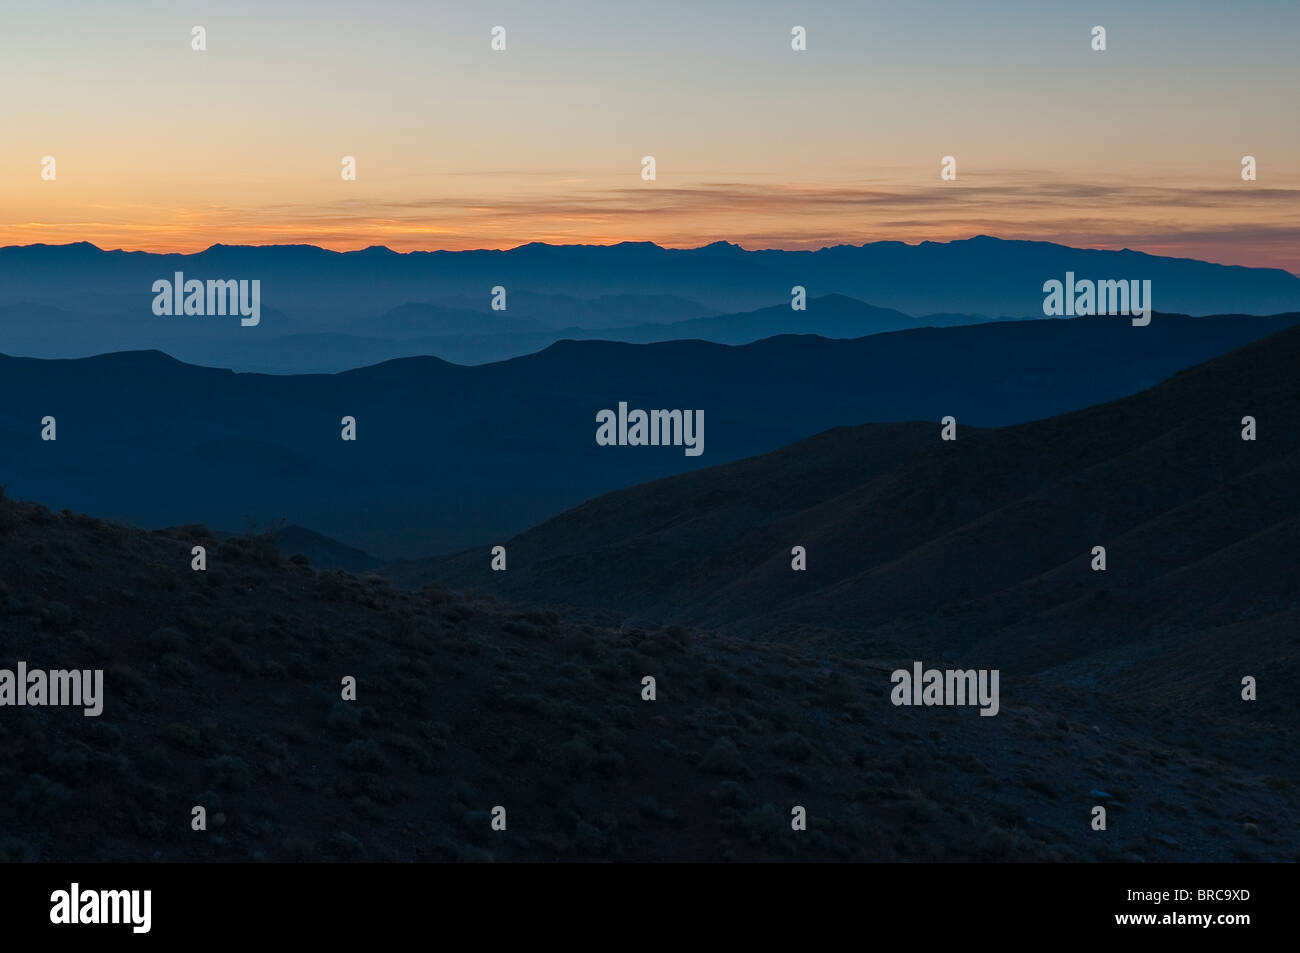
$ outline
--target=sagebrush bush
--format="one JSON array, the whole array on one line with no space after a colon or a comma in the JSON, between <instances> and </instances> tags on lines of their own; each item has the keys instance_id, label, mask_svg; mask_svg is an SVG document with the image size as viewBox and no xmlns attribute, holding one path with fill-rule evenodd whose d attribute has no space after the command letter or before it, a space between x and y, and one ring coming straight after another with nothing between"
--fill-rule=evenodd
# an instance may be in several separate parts
<instances>
[{"instance_id":1,"label":"sagebrush bush","mask_svg":"<svg viewBox=\"0 0 1300 953\"><path fill-rule=\"evenodd\" d=\"M701 765L704 770L714 773L735 776L744 776L749 773L743 756L733 741L727 736L722 736L716 740L705 755Z\"/></svg>"},{"instance_id":2,"label":"sagebrush bush","mask_svg":"<svg viewBox=\"0 0 1300 953\"><path fill-rule=\"evenodd\" d=\"M377 743L370 738L351 740L344 750L343 757L345 763L354 768L371 769L378 769L384 767L384 759Z\"/></svg>"}]
</instances>

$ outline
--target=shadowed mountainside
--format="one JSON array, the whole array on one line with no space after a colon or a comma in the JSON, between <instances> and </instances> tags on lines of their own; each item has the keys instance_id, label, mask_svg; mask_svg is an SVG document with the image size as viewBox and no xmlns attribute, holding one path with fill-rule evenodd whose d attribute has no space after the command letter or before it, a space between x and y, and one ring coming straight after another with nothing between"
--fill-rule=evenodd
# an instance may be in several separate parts
<instances>
[{"instance_id":1,"label":"shadowed mountainside","mask_svg":"<svg viewBox=\"0 0 1300 953\"><path fill-rule=\"evenodd\" d=\"M935 423L841 428L776 453L602 497L510 543L510 570L472 581L479 591L398 590L381 577L315 571L303 555L281 556L272 533L218 540L200 525L148 532L0 495L0 669L104 668L103 714L87 719L78 708L0 708L0 857L10 860L1110 860L1300 860L1297 737L1296 475L1299 330L1292 328L1113 404L999 431L961 427L956 443L940 444ZM1000 710L892 706L890 671L913 661L1001 668ZM549 600L615 591L612 610L505 606L486 587ZM650 612L667 606L707 624L634 623L626 616L641 587ZM1107 573L1090 572L1087 549L1098 541L1110 549ZM808 572L789 572L790 542L808 545ZM1258 676L1260 701L1240 700L1241 675ZM1242 414L1258 417L1259 440L1239 440ZM1090 830L1092 805L1107 806L1108 830ZM489 811L506 807L508 831L492 832ZM791 831L793 806L807 808L808 831ZM208 830L191 830L192 806L207 809ZM193 545L208 550L206 571L191 569ZM319 537L282 531L281 541L321 545ZM356 678L356 701L339 697L346 676ZM656 679L656 700L643 700L644 678Z\"/></svg>"},{"instance_id":2,"label":"shadowed mountainside","mask_svg":"<svg viewBox=\"0 0 1300 953\"><path fill-rule=\"evenodd\" d=\"M1129 699L1004 675L999 714L989 719L971 709L899 708L889 704L889 671L898 662L810 647L800 631L756 642L678 626L612 627L431 586L417 592L397 591L379 577L315 571L301 555L283 559L268 534L219 542L197 525L153 533L0 497L0 669L104 668L103 713L87 719L78 707L0 709L0 859L49 861L514 860L1297 860L1294 719L1279 724L1257 711L1209 712L1182 697ZM1089 829L1090 807L1101 800L1111 816L1104 837ZM492 832L489 812L499 804L508 811L508 831ZM194 544L208 546L207 571L190 569ZM808 810L808 831L790 830L794 804ZM207 831L190 829L195 804L207 811ZM356 701L339 697L344 676L356 678ZM646 675L657 679L657 700L642 700Z\"/></svg>"},{"instance_id":3,"label":"shadowed mountainside","mask_svg":"<svg viewBox=\"0 0 1300 953\"><path fill-rule=\"evenodd\" d=\"M989 431L959 426L957 441L941 441L937 422L841 428L763 456L602 496L506 542L509 571L491 572L487 548L389 569L394 579L414 585L432 578L517 601L590 607L624 618L703 625L750 636L801 631L809 642L861 654L941 653L981 667L1048 674L1082 687L1146 692L1134 682L1163 677L1164 687L1218 684L1200 703L1211 710L1232 704L1240 674L1266 673L1275 686L1295 684L1300 581L1300 329L1293 328L1182 373L1141 394L1041 421ZM1247 624L1251 639L1235 638L1212 679L1205 667L1222 638ZM1258 709L1295 722L1281 691ZM806 547L807 571L791 571L791 547ZM1259 439L1242 440L1242 417L1255 417ZM1093 546L1106 547L1107 569L1092 571Z\"/></svg>"},{"instance_id":4,"label":"shadowed mountainside","mask_svg":"<svg viewBox=\"0 0 1300 953\"><path fill-rule=\"evenodd\" d=\"M713 464L763 454L838 425L867 421L934 420L954 413L964 425L1000 425L1044 417L1141 390L1180 370L1300 320L1292 314L1269 317L1235 315L1198 318L1157 315L1147 328L1113 317L917 329L848 340L789 335L735 347L688 340L644 345L567 341L525 358L467 368L431 358L401 360L340 374L292 377L240 374L182 364L155 352L122 353L72 361L0 358L0 458L11 494L152 528L197 520L219 529L299 525L384 559L426 556L512 535L602 493ZM595 443L595 414L622 401L634 408L703 409L706 421L703 456L685 456L682 447L601 447ZM356 442L340 440L343 416L356 418ZM57 441L41 440L43 417L57 420Z\"/></svg>"}]
</instances>

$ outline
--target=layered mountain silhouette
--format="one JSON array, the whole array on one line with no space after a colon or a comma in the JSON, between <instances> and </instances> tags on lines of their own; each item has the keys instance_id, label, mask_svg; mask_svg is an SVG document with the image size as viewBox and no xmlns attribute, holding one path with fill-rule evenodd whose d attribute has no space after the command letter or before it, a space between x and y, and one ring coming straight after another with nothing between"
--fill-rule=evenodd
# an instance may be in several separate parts
<instances>
[{"instance_id":1,"label":"layered mountain silhouette","mask_svg":"<svg viewBox=\"0 0 1300 953\"><path fill-rule=\"evenodd\" d=\"M383 559L422 557L508 537L604 492L771 451L841 424L958 418L963 427L1004 425L1045 417L1142 390L1180 370L1300 320L1292 314L1270 317L1235 315L1199 318L1156 315L1148 328L1114 317L917 329L848 340L786 335L736 347L693 341L640 345L592 341L559 343L526 358L468 368L431 358L406 359L335 375L267 376L188 366L156 352L121 353L78 360L0 359L0 457L11 494L150 527L198 521L225 532L284 524L302 526ZM703 456L686 456L681 447L603 447L596 444L596 413L622 402L634 408L703 409L706 421ZM356 441L341 440L343 417L356 419ZM40 439L46 416L57 421L57 441Z\"/></svg>"},{"instance_id":2,"label":"layered mountain silhouette","mask_svg":"<svg viewBox=\"0 0 1300 953\"><path fill-rule=\"evenodd\" d=\"M77 708L24 709L0 721L0 858L43 861L530 860L1207 861L1300 860L1300 778L1296 764L1297 588L1300 328L1291 327L1124 399L1040 421L984 430L960 423L956 442L940 443L937 421L839 428L771 454L603 496L509 542L510 570L487 577L484 550L432 567L479 592L395 588L380 576L314 570L308 556L278 552L275 531L221 538L194 524L153 532L0 496L0 668L104 668L103 714L87 719ZM1000 668L1000 711L892 705L892 671L914 663ZM5 362L4 370L67 370L65 385L99 366L99 397L116 412L118 441L176 439L153 431L112 362ZM220 398L204 418L229 410L216 383L240 379L144 355L125 355L158 399L178 405L197 379ZM198 469L158 473L141 493L178 483L199 500ZM249 405L273 406L282 379L253 377ZM790 544L807 546L808 571L790 571ZM505 603L505 597L579 604L562 610ZM509 810L509 836L491 832L493 807ZM319 538L280 530L281 543L321 546ZM1106 572L1090 569L1092 545L1108 547ZM792 836L792 805L807 810L808 830ZM204 836L189 827L193 804L207 809ZM356 678L357 701L339 700L342 675ZM1258 679L1258 702L1241 700L1242 677ZM1109 812L1104 834L1089 825L1096 804ZM71 437L87 425L75 412L59 425ZM1257 418L1257 440L1240 439L1244 415ZM196 543L209 553L205 572L190 568ZM290 468L295 460L259 444L264 458ZM402 365L373 369L405 388ZM662 624L647 615L700 619L703 624ZM227 439L222 454L250 448Z\"/></svg>"},{"instance_id":3,"label":"layered mountain silhouette","mask_svg":"<svg viewBox=\"0 0 1300 953\"><path fill-rule=\"evenodd\" d=\"M616 618L685 623L756 637L779 633L855 654L935 654L1005 671L1041 673L1082 688L1182 700L1203 710L1243 712L1238 692L1245 674L1289 687L1300 674L1300 375L1300 329L1291 328L1194 368L1134 396L1038 421L990 430L959 426L956 441L941 441L938 422L886 424L837 429L766 455L601 496L508 541L509 571L490 572L486 548L391 570L399 581L413 585L431 578L516 601L596 607ZM1250 710L1294 727L1297 723L1285 690ZM807 571L791 571L793 546L806 548ZM1105 547L1106 569L1094 571L1095 546ZM1242 440L1245 417L1253 418L1257 439Z\"/></svg>"},{"instance_id":4,"label":"layered mountain silhouette","mask_svg":"<svg viewBox=\"0 0 1300 953\"><path fill-rule=\"evenodd\" d=\"M748 250L720 242L694 249L668 249L649 243L590 246L525 245L508 251L420 252L401 254L379 247L340 253L309 246L216 246L192 255L105 251L89 244L0 247L0 352L41 357L77 357L122 350L157 349L191 362L271 373L331 372L389 358L428 353L466 364L502 359L545 347L564 329L599 330L608 338L644 341L658 339L657 331L643 327L772 309L750 320L735 319L671 334L737 343L779 333L825 333L813 315L788 309L795 285L812 297L845 296L934 325L971 320L961 316L1042 318L1043 282L1074 272L1080 279L1151 280L1154 309L1172 314L1273 313L1300 310L1300 278L1279 269L1254 269L1121 251L1075 249L1053 243L1008 241L982 236L948 243L841 245L816 251ZM220 317L160 317L152 314L152 283L179 273L188 279L255 279L261 281L263 320L254 328ZM506 311L492 311L492 288L506 289ZM860 321L846 335L868 333ZM360 359L348 363L349 346Z\"/></svg>"},{"instance_id":5,"label":"layered mountain silhouette","mask_svg":"<svg viewBox=\"0 0 1300 953\"><path fill-rule=\"evenodd\" d=\"M890 309L881 309L838 294L808 300L806 310L794 311L786 304L749 312L666 322L658 321L619 326L549 328L538 318L511 309L510 316L410 302L371 320L354 322L358 333L305 333L272 338L253 338L228 335L217 341L207 337L172 342L166 349L171 356L197 364L268 373L332 373L415 355L438 357L454 363L475 364L505 360L539 351L561 340L597 340L632 343L697 340L740 345L791 332L834 338L853 338L900 329L980 323L987 319L978 316L947 314L914 318Z\"/></svg>"}]
</instances>

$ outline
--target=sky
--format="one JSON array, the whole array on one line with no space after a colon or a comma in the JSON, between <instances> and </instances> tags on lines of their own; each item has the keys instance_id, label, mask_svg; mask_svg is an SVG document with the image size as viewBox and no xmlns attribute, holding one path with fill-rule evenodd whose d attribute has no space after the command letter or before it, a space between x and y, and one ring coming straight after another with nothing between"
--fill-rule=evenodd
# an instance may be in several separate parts
<instances>
[{"instance_id":1,"label":"sky","mask_svg":"<svg viewBox=\"0 0 1300 953\"><path fill-rule=\"evenodd\" d=\"M196 252L213 244L310 243L336 249L506 248L532 241L590 244L648 240L682 248L728 239L749 248L807 248L881 240L940 241L984 234L1300 270L1300 4L1293 0L1094 2L1082 0L769 2L765 0L476 2L44 0L0 6L0 245L89 241L106 248ZM955 157L956 180L940 179L942 157ZM807 50L790 49L795 25L806 29ZM1245 155L1256 157L1257 180L1242 181ZM506 51L491 50L494 26L505 27ZM1106 52L1091 49L1096 25L1106 27ZM206 28L206 51L191 49L195 25ZM341 177L342 157L355 156L356 180ZM655 157L655 181L642 179L643 156ZM47 155L54 158L54 180L41 177Z\"/></svg>"}]
</instances>

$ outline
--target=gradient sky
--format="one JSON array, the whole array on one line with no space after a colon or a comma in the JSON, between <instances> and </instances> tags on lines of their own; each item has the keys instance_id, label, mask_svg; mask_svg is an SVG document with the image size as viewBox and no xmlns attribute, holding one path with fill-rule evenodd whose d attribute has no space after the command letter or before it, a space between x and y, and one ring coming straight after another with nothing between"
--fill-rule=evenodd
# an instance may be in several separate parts
<instances>
[{"instance_id":1,"label":"gradient sky","mask_svg":"<svg viewBox=\"0 0 1300 953\"><path fill-rule=\"evenodd\" d=\"M634 239L688 247L723 238L750 247L807 247L888 239L916 242L985 234L1300 269L1300 2L1119 1L771 2L767 0L442 2L45 0L6 4L0 14L0 244L87 241L109 248L194 251L216 243L313 243L336 249L509 247L529 241L606 243ZM506 53L491 52L489 30L499 23L509 31ZM1258 182L1242 182L1239 163L1247 153L1259 161ZM940 156L956 156L958 181L939 181ZM1089 49L1093 24L1107 27L1108 52ZM790 51L790 28L808 29L808 52ZM338 176L342 155L357 157L357 182ZM658 181L641 181L640 158L656 156ZM206 26L208 50L191 51L190 28ZM57 181L39 178L44 155L57 159Z\"/></svg>"}]
</instances>

